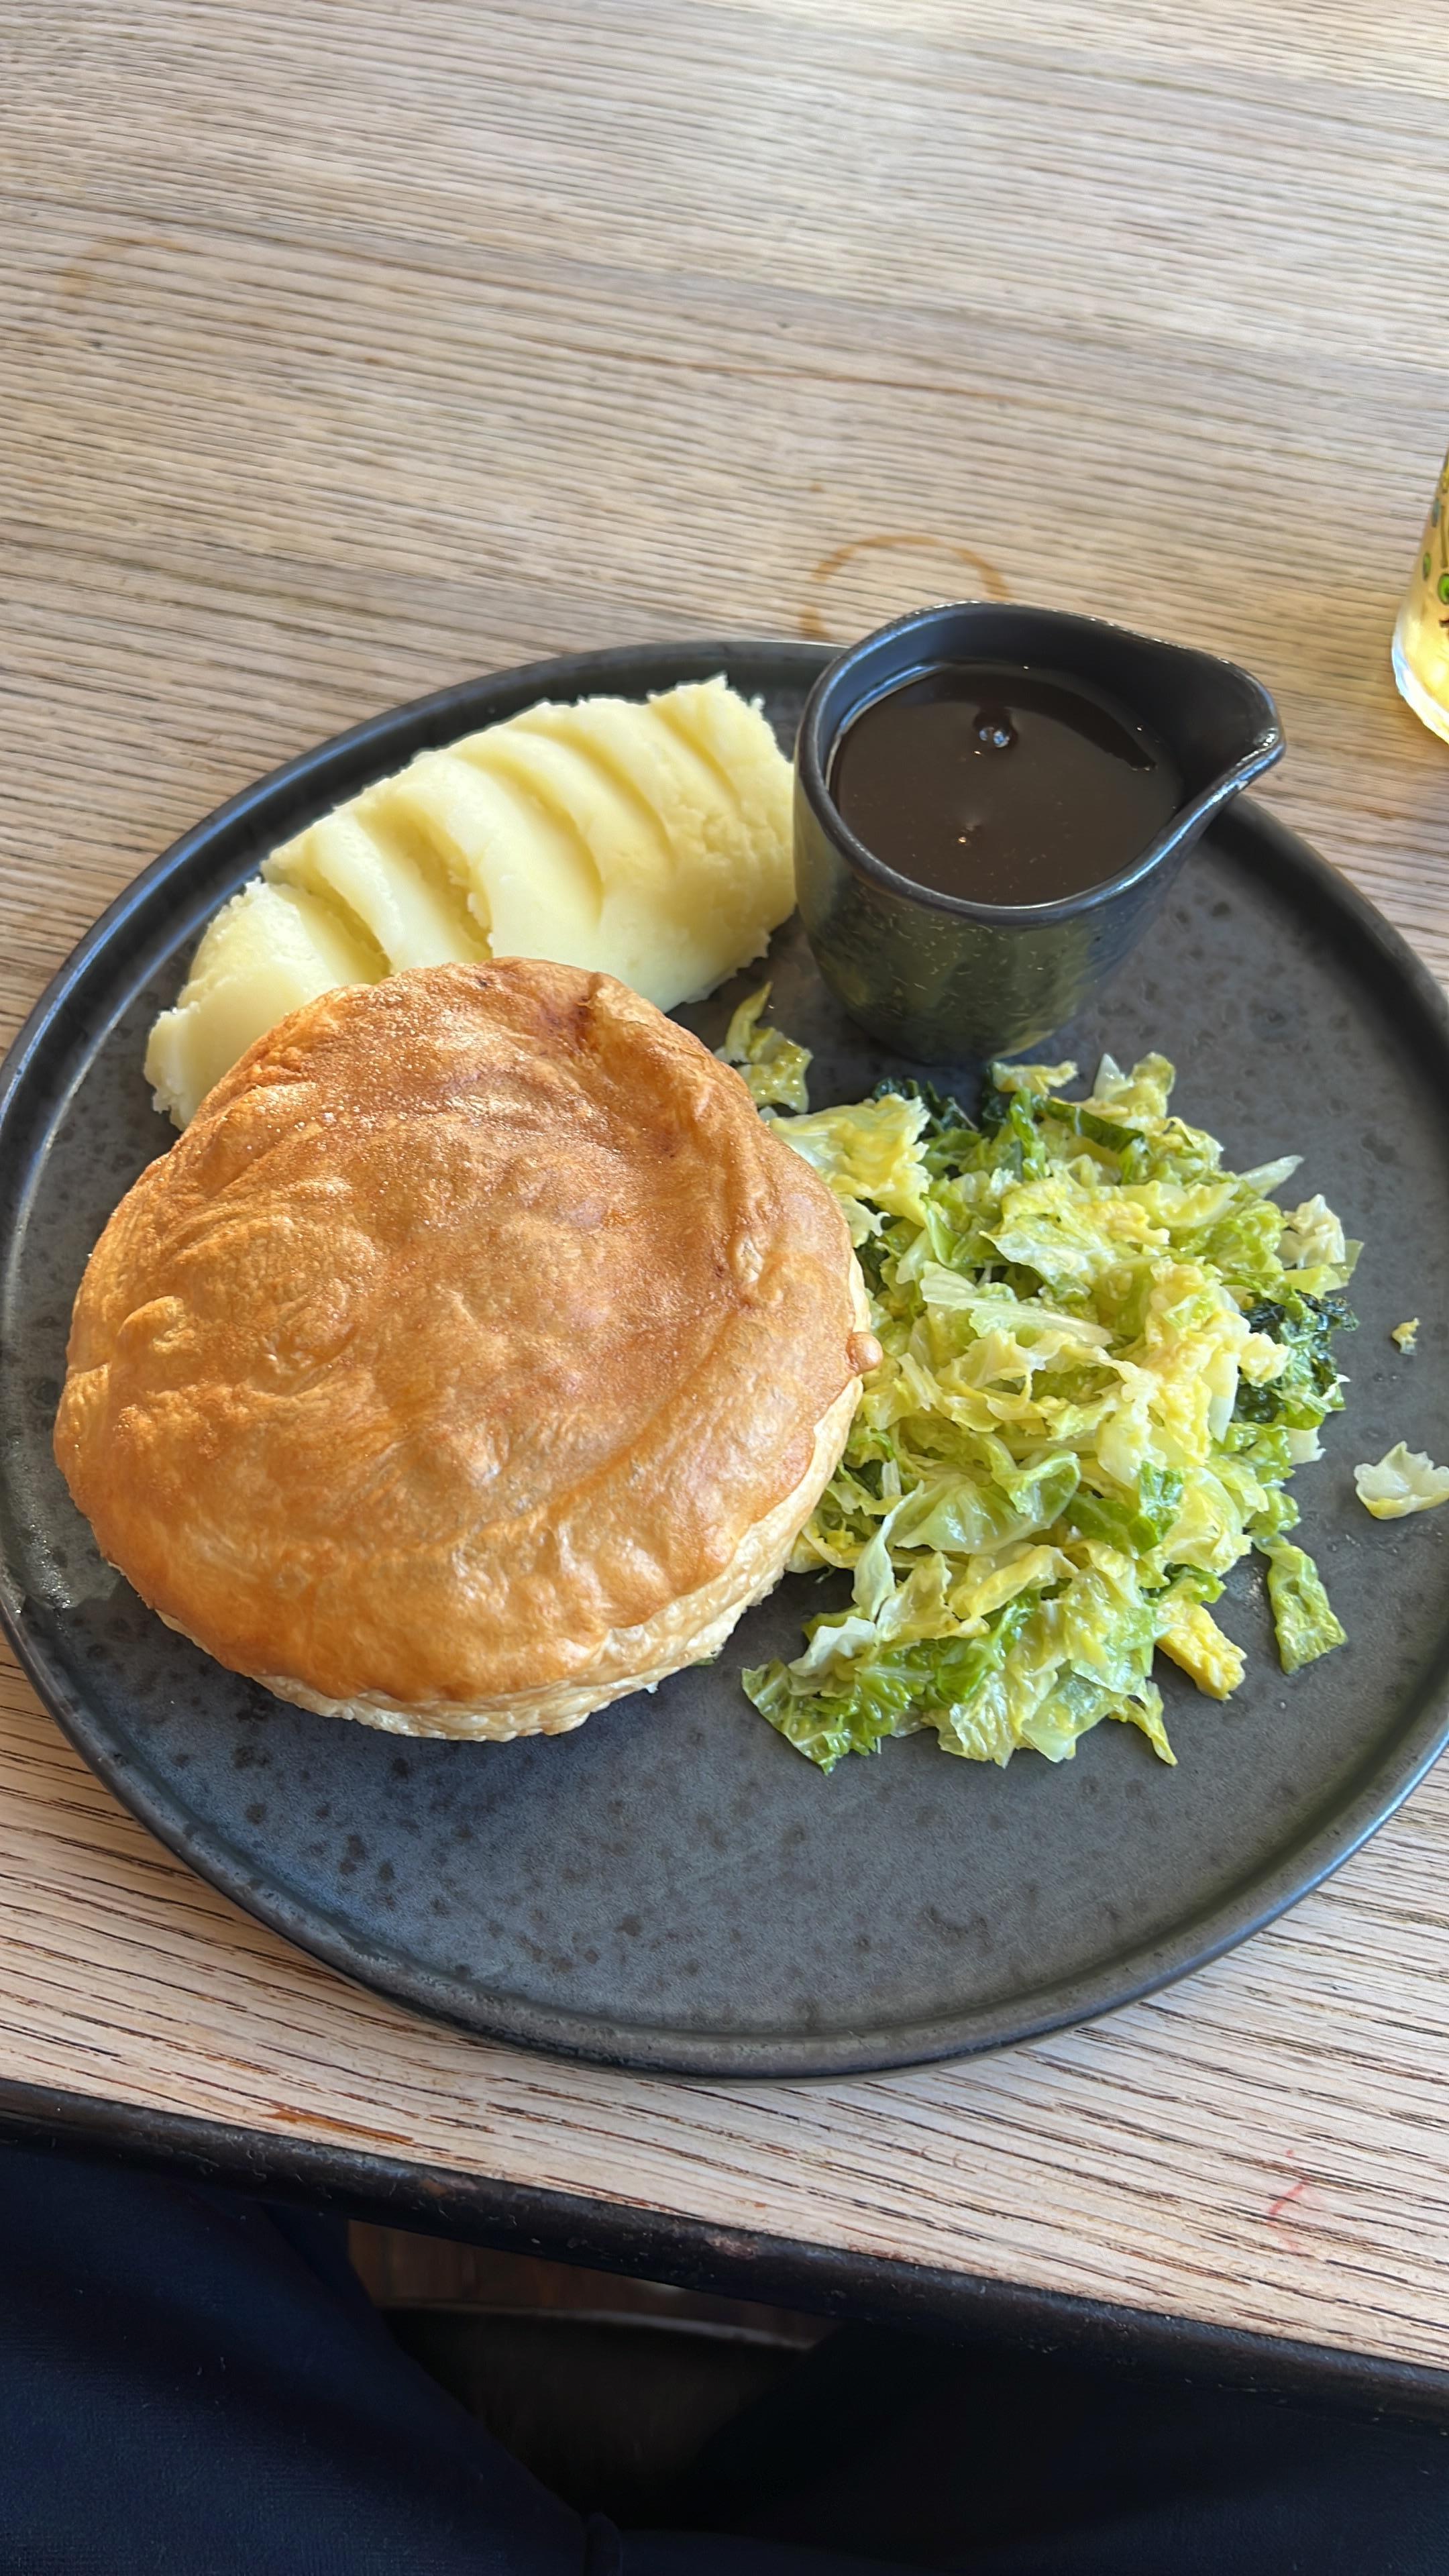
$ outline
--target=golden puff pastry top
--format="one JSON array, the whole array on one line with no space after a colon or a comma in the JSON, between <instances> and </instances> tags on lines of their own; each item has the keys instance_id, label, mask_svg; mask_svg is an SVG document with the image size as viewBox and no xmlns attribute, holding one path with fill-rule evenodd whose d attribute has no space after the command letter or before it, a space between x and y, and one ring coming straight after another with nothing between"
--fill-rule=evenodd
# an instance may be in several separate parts
<instances>
[{"instance_id":1,"label":"golden puff pastry top","mask_svg":"<svg viewBox=\"0 0 1449 2576\"><path fill-rule=\"evenodd\" d=\"M234 1670L298 1681L327 1699L480 1700L568 1678L614 1630L639 1624L728 1568L747 1532L807 1475L815 1427L861 1365L850 1246L836 1201L759 1118L741 1081L691 1035L608 975L537 961L425 968L326 994L286 1017L215 1086L180 1142L145 1171L106 1225L77 1297L55 1453L104 1553L160 1613Z\"/></svg>"}]
</instances>

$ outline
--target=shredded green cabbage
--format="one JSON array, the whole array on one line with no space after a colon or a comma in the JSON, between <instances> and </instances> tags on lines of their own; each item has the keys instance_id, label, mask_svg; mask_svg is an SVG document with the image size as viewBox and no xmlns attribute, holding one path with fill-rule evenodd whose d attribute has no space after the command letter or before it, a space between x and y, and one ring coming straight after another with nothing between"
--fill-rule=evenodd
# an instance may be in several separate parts
<instances>
[{"instance_id":1,"label":"shredded green cabbage","mask_svg":"<svg viewBox=\"0 0 1449 2576\"><path fill-rule=\"evenodd\" d=\"M798 1112L808 1109L806 1077L811 1058L810 1051L784 1036L777 1028L759 1026L772 989L768 982L739 1006L732 1016L723 1048L718 1051L721 1060L740 1071L758 1107L779 1106Z\"/></svg>"},{"instance_id":2,"label":"shredded green cabbage","mask_svg":"<svg viewBox=\"0 0 1449 2576\"><path fill-rule=\"evenodd\" d=\"M1262 1550L1268 1560L1267 1586L1275 1623L1283 1671L1292 1673L1345 1641L1345 1632L1332 1610L1317 1567L1305 1551L1284 1538L1269 1540Z\"/></svg>"},{"instance_id":3,"label":"shredded green cabbage","mask_svg":"<svg viewBox=\"0 0 1449 2576\"><path fill-rule=\"evenodd\" d=\"M1219 1143L1171 1114L1172 1065L1153 1055L1126 1073L1105 1057L1088 1099L1066 1098L1074 1065L994 1067L978 1122L922 1083L886 1083L867 1101L771 1121L838 1195L867 1278L882 1361L867 1380L845 1455L795 1548L793 1570L848 1569L852 1605L808 1622L803 1654L746 1672L744 1689L771 1724L820 1767L926 1727L949 1753L1005 1764L1022 1745L1060 1761L1103 1718L1134 1724L1172 1762L1152 1660L1159 1647L1212 1698L1227 1698L1243 1676L1243 1653L1210 1616L1227 1574L1255 1545L1264 1553L1282 1666L1291 1672L1343 1639L1311 1560L1283 1537L1299 1517L1288 1483L1342 1397L1330 1339L1355 1321L1341 1297L1358 1253L1320 1197L1286 1215L1271 1198L1297 1167L1290 1157L1242 1175L1223 1170ZM761 996L737 1015L727 1052L769 1069Z\"/></svg>"},{"instance_id":4,"label":"shredded green cabbage","mask_svg":"<svg viewBox=\"0 0 1449 2576\"><path fill-rule=\"evenodd\" d=\"M1410 1452L1401 1440L1378 1463L1356 1465L1354 1473L1358 1498L1376 1519L1394 1519L1437 1507L1449 1500L1449 1470L1434 1465L1426 1452Z\"/></svg>"}]
</instances>

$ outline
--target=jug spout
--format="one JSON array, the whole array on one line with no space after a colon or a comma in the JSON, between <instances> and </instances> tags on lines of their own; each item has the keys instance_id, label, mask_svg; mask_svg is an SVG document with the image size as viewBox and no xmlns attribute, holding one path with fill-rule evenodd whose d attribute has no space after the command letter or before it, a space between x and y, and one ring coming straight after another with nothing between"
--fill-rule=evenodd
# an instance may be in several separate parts
<instances>
[{"instance_id":1,"label":"jug spout","mask_svg":"<svg viewBox=\"0 0 1449 2576\"><path fill-rule=\"evenodd\" d=\"M1181 780L1181 801L1160 838L1165 850L1189 846L1228 800L1281 758L1286 745L1276 708L1267 690L1245 670L1210 653L1140 637L1087 619L1071 621L1086 631L1078 641L1083 675L1094 667L1102 684L1116 689L1159 737Z\"/></svg>"}]
</instances>

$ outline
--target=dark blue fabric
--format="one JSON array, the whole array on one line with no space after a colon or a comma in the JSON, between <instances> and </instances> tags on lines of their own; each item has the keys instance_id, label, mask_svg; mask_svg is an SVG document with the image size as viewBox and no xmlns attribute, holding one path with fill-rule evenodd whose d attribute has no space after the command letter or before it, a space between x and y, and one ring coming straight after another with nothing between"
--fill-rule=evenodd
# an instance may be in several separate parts
<instances>
[{"instance_id":1,"label":"dark blue fabric","mask_svg":"<svg viewBox=\"0 0 1449 2576\"><path fill-rule=\"evenodd\" d=\"M0 2576L625 2576L621 2541L607 2521L581 2518L555 2500L395 2344L347 2261L343 2225L197 2184L0 2146ZM708 2576L830 2576L833 2560L726 2538L714 2543ZM664 2542L650 2576L695 2563Z\"/></svg>"},{"instance_id":2,"label":"dark blue fabric","mask_svg":"<svg viewBox=\"0 0 1449 2576\"><path fill-rule=\"evenodd\" d=\"M682 2500L689 2518L735 2531L981 2576L1449 2576L1449 2436L1431 2425L1364 2417L1111 2363L989 2346L953 2349L923 2336L849 2326L821 2348L763 2409L752 2409L714 2438Z\"/></svg>"},{"instance_id":3,"label":"dark blue fabric","mask_svg":"<svg viewBox=\"0 0 1449 2576\"><path fill-rule=\"evenodd\" d=\"M11 2576L301 2576L397 2576L405 2569L450 2576L578 2576L586 2555L583 2529L397 2349L345 2262L337 2232L204 2187L6 2149L0 2161L0 2555Z\"/></svg>"},{"instance_id":4,"label":"dark blue fabric","mask_svg":"<svg viewBox=\"0 0 1449 2576\"><path fill-rule=\"evenodd\" d=\"M350 2270L341 2225L198 2185L0 2147L0 2576L843 2576L907 2565L989 2576L1449 2576L1449 2440L1430 2428L1354 2420L1081 2364L848 2327L717 2438L698 2467L687 2518L711 2529L620 2536L598 2516L586 2522L550 2496L396 2346Z\"/></svg>"}]
</instances>

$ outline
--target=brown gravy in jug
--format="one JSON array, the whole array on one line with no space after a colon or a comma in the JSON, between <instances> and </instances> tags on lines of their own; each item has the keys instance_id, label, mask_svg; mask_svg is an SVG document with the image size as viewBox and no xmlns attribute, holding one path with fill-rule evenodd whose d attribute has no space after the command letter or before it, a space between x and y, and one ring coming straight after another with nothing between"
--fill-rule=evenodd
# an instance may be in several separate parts
<instances>
[{"instance_id":1,"label":"brown gravy in jug","mask_svg":"<svg viewBox=\"0 0 1449 2576\"><path fill-rule=\"evenodd\" d=\"M829 785L836 807L853 834L890 869L926 888L987 905L1049 904L1111 880L1149 849L1181 801L1182 781L1157 739L1126 707L1076 678L1008 663L948 665L919 675L868 704L846 729L834 754Z\"/></svg>"}]
</instances>

